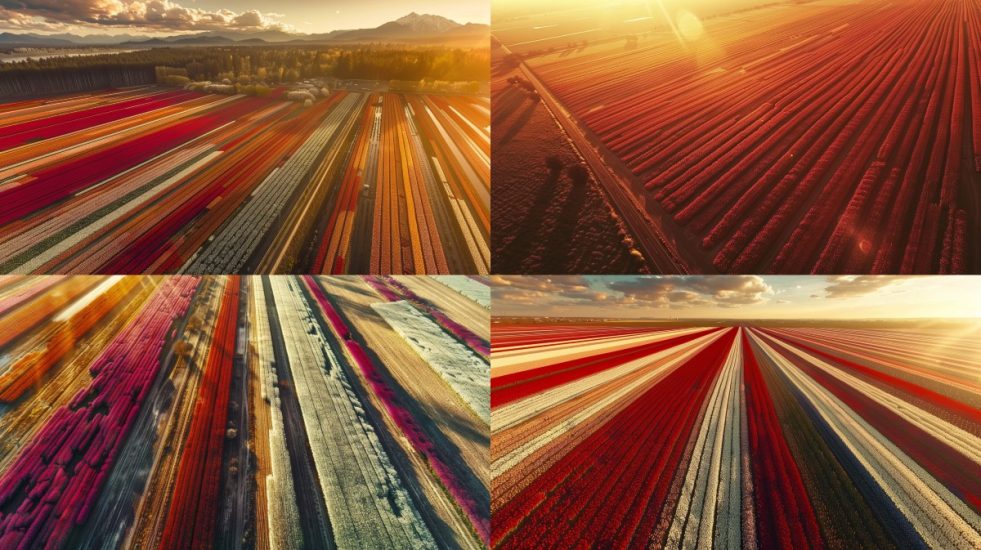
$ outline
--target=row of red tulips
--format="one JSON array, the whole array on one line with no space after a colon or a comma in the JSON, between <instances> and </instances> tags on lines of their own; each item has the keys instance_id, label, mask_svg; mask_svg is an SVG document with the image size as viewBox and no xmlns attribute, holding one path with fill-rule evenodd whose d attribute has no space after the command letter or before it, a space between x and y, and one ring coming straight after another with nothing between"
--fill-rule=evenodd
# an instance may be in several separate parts
<instances>
[{"instance_id":1,"label":"row of red tulips","mask_svg":"<svg viewBox=\"0 0 981 550\"><path fill-rule=\"evenodd\" d=\"M736 330L729 329L712 343L650 388L585 440L578 442L572 450L494 513L495 527L492 537L493 546L508 548L575 547L588 543L604 546L616 544L646 549L650 532L667 502L672 481L699 413L700 408L734 343Z\"/></svg>"},{"instance_id":2,"label":"row of red tulips","mask_svg":"<svg viewBox=\"0 0 981 550\"><path fill-rule=\"evenodd\" d=\"M204 548L214 544L222 466L222 456L225 436L238 324L240 279L232 276L227 282L212 335L207 359L203 369L188 436L185 440L161 543L164 548Z\"/></svg>"},{"instance_id":3,"label":"row of red tulips","mask_svg":"<svg viewBox=\"0 0 981 550\"><path fill-rule=\"evenodd\" d=\"M202 95L193 92L179 91L156 93L97 107L52 116L12 125L0 127L0 151L41 140L55 137L129 117L143 114L197 97Z\"/></svg>"},{"instance_id":4,"label":"row of red tulips","mask_svg":"<svg viewBox=\"0 0 981 550\"><path fill-rule=\"evenodd\" d=\"M492 378L491 383L492 392L491 397L492 407L497 407L558 386L576 381L596 373L611 369L658 352L666 350L714 332L715 328L705 330L665 339L621 348L551 364L547 366Z\"/></svg>"},{"instance_id":5,"label":"row of red tulips","mask_svg":"<svg viewBox=\"0 0 981 550\"><path fill-rule=\"evenodd\" d=\"M32 180L21 185L0 190L0 198L6 205L0 217L0 225L8 224L20 218L42 210L77 192L155 157L240 117L254 109L256 99L233 101L208 112L152 132L138 136L89 155L67 161L35 172Z\"/></svg>"},{"instance_id":6,"label":"row of red tulips","mask_svg":"<svg viewBox=\"0 0 981 550\"><path fill-rule=\"evenodd\" d=\"M754 489L753 498L755 509L762 512L756 514L756 535L761 548L821 547L821 533L798 467L789 449L759 364L745 332L742 338L749 446Z\"/></svg>"}]
</instances>

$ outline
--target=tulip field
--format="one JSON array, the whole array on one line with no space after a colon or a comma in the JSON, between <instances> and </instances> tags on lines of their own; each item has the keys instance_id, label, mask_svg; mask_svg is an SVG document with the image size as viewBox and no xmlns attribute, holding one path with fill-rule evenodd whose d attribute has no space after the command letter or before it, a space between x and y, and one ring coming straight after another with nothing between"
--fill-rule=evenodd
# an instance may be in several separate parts
<instances>
[{"instance_id":1,"label":"tulip field","mask_svg":"<svg viewBox=\"0 0 981 550\"><path fill-rule=\"evenodd\" d=\"M977 548L981 543L981 364L981 326L974 321L896 326L792 324L726 326L528 321L514 318L493 322L491 475L493 527L491 542L494 548L567 548L589 546L647 548L810 548L833 547L902 548Z\"/></svg>"},{"instance_id":2,"label":"tulip field","mask_svg":"<svg viewBox=\"0 0 981 550\"><path fill-rule=\"evenodd\" d=\"M493 33L540 85L543 98L554 97L581 134L604 158L591 168L613 173L647 220L630 228L655 234L678 257L676 270L694 273L981 273L979 186L981 182L981 4L972 0L871 0L856 2L818 0L809 2L658 2L660 10L631 1L601 14L587 3L556 5L509 3Z\"/></svg>"},{"instance_id":3,"label":"tulip field","mask_svg":"<svg viewBox=\"0 0 981 550\"><path fill-rule=\"evenodd\" d=\"M0 547L125 548L366 548L483 548L489 543L488 420L470 401L487 403L489 311L445 282L413 277L302 276L250 277L222 276L6 276L0 281L0 451ZM486 280L449 281L474 293ZM398 312L397 320L389 321L386 307ZM480 396L463 381L485 388ZM446 347L433 352L430 340Z\"/></svg>"},{"instance_id":4,"label":"tulip field","mask_svg":"<svg viewBox=\"0 0 981 550\"><path fill-rule=\"evenodd\" d=\"M335 91L307 108L274 96L260 97L210 95L192 91L146 87L0 105L0 200L5 206L0 215L0 273L156 273L477 273L489 270L489 100L480 97Z\"/></svg>"},{"instance_id":5,"label":"tulip field","mask_svg":"<svg viewBox=\"0 0 981 550\"><path fill-rule=\"evenodd\" d=\"M326 212L326 230L314 254L313 271L319 273L489 273L490 189L490 105L488 100L460 97L372 94L362 113L350 155Z\"/></svg>"}]
</instances>

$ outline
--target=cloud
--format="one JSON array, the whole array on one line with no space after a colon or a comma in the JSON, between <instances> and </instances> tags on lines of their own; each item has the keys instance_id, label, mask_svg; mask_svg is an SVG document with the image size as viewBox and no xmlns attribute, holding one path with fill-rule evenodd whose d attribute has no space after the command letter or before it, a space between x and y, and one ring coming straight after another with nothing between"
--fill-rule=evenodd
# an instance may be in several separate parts
<instances>
[{"instance_id":1,"label":"cloud","mask_svg":"<svg viewBox=\"0 0 981 550\"><path fill-rule=\"evenodd\" d=\"M233 18L232 22L235 26L244 27L264 27L267 23L264 19L261 13L255 10L251 10L238 15Z\"/></svg>"},{"instance_id":2,"label":"cloud","mask_svg":"<svg viewBox=\"0 0 981 550\"><path fill-rule=\"evenodd\" d=\"M861 276L832 276L827 278L828 286L824 289L825 297L834 299L854 297L874 293L884 288L909 280L909 277L865 275Z\"/></svg>"},{"instance_id":3,"label":"cloud","mask_svg":"<svg viewBox=\"0 0 981 550\"><path fill-rule=\"evenodd\" d=\"M491 281L494 300L500 300L515 304L526 304L531 305L543 303L547 300L550 304L558 302L567 305L598 303L605 302L610 298L609 293L591 287L585 277L577 276L533 277L527 276L492 276Z\"/></svg>"},{"instance_id":4,"label":"cloud","mask_svg":"<svg viewBox=\"0 0 981 550\"><path fill-rule=\"evenodd\" d=\"M52 22L28 15L7 10L0 4L0 28L34 32L38 31L45 32L62 32L70 30L70 26L64 23Z\"/></svg>"},{"instance_id":5,"label":"cloud","mask_svg":"<svg viewBox=\"0 0 981 550\"><path fill-rule=\"evenodd\" d=\"M696 306L735 307L757 304L765 301L766 296L774 293L773 289L763 278L756 276L714 276L710 277L669 277L625 279L612 281L609 285L609 289L623 294L623 304L663 307Z\"/></svg>"},{"instance_id":6,"label":"cloud","mask_svg":"<svg viewBox=\"0 0 981 550\"><path fill-rule=\"evenodd\" d=\"M209 10L185 6L170 0L0 0L0 19L4 26L51 30L61 30L75 26L92 27L135 27L153 30L181 31L291 29L280 22L281 14L269 13L264 14L256 10L237 12L225 9Z\"/></svg>"},{"instance_id":7,"label":"cloud","mask_svg":"<svg viewBox=\"0 0 981 550\"><path fill-rule=\"evenodd\" d=\"M761 277L751 276L679 277L617 277L591 278L580 276L531 277L523 276L496 276L491 278L493 297L496 303L513 308L523 308L529 313L543 313L547 310L590 306L602 310L608 309L611 315L628 310L636 311L654 308L668 309L702 307L731 308L759 304L775 292Z\"/></svg>"}]
</instances>

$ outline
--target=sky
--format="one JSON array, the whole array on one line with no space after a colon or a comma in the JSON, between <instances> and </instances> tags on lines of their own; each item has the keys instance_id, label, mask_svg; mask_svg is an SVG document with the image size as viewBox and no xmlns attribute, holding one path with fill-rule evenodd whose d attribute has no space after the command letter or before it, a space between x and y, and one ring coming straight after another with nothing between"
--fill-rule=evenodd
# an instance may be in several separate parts
<instances>
[{"instance_id":1,"label":"sky","mask_svg":"<svg viewBox=\"0 0 981 550\"><path fill-rule=\"evenodd\" d=\"M496 276L492 278L493 310L495 316L634 318L731 319L825 319L981 318L981 277L951 276L748 276L692 276L560 276L544 277Z\"/></svg>"},{"instance_id":2,"label":"sky","mask_svg":"<svg viewBox=\"0 0 981 550\"><path fill-rule=\"evenodd\" d=\"M128 0L0 0L0 31L15 32L94 34L137 34L154 35L229 29L242 30L277 29L308 33L325 32L338 29L371 28L406 15L412 11L443 16L461 23L488 23L490 19L489 0L309 0Z\"/></svg>"}]
</instances>

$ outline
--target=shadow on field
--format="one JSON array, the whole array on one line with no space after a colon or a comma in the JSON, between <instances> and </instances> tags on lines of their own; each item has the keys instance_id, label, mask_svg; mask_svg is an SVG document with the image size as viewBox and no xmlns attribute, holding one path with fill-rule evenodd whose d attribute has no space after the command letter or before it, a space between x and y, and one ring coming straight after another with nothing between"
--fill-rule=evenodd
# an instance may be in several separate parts
<instances>
[{"instance_id":1,"label":"shadow on field","mask_svg":"<svg viewBox=\"0 0 981 550\"><path fill-rule=\"evenodd\" d=\"M549 204L555 198L557 185L560 179L560 172L550 172L543 184L539 186L538 192L524 219L518 225L518 229L514 234L519 235L541 235L540 231L547 217L543 215ZM535 239L517 237L501 249L499 256L503 258L523 258L527 256L535 244Z\"/></svg>"},{"instance_id":2,"label":"shadow on field","mask_svg":"<svg viewBox=\"0 0 981 550\"><path fill-rule=\"evenodd\" d=\"M544 265L548 266L565 265L568 261L569 236L574 234L577 226L582 216L582 211L587 199L589 179L583 182L570 182L570 188L556 222L547 238L547 244L545 248Z\"/></svg>"},{"instance_id":3,"label":"shadow on field","mask_svg":"<svg viewBox=\"0 0 981 550\"><path fill-rule=\"evenodd\" d=\"M504 122L510 115L514 113L526 97L524 93L511 86L499 93L494 95L492 109L492 126L498 125Z\"/></svg>"},{"instance_id":4,"label":"shadow on field","mask_svg":"<svg viewBox=\"0 0 981 550\"><path fill-rule=\"evenodd\" d=\"M328 285L334 285L343 287L349 292L372 299L381 300L381 297L359 277L339 276L341 277L329 277L324 280Z\"/></svg>"},{"instance_id":5,"label":"shadow on field","mask_svg":"<svg viewBox=\"0 0 981 550\"><path fill-rule=\"evenodd\" d=\"M385 383L396 395L397 403L406 409L431 442L439 449L439 458L449 464L454 465L467 489L480 505L480 512L483 517L489 517L489 489L482 478L467 461L462 450L445 435L440 426L446 426L466 439L479 445L489 453L490 444L489 433L474 429L474 421L451 412L442 400L423 399L416 401L391 372L391 367L384 363L353 323L348 322L349 330L362 342L366 353L378 367ZM352 301L335 290L329 294L335 300L345 318L356 316L374 326L380 331L391 331L390 325L370 306ZM331 281L337 288L356 293L365 285L360 279L342 278ZM400 472L411 478L418 488L425 485L410 468ZM443 530L449 531L450 527L434 514L430 514L433 520L439 522ZM425 500L419 504L432 511L432 504ZM459 399L447 394L446 399ZM405 452L400 446L396 452ZM446 386L446 391L452 391Z\"/></svg>"},{"instance_id":6,"label":"shadow on field","mask_svg":"<svg viewBox=\"0 0 981 550\"><path fill-rule=\"evenodd\" d=\"M537 102L530 102L521 112L506 130L505 130L500 139L496 140L497 144L506 144L512 140L523 129L525 125L530 119L539 103Z\"/></svg>"}]
</instances>

